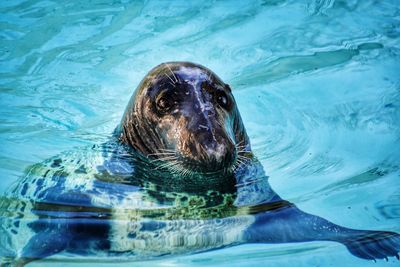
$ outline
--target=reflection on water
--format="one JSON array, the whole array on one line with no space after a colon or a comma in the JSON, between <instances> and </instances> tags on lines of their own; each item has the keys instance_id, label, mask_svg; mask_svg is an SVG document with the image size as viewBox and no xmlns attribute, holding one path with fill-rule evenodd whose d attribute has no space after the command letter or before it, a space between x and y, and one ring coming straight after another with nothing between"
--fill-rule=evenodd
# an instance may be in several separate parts
<instances>
[{"instance_id":1,"label":"reflection on water","mask_svg":"<svg viewBox=\"0 0 400 267\"><path fill-rule=\"evenodd\" d=\"M57 260L61 255L53 252L65 252L83 256L91 255L102 256L116 255L133 260L151 259L162 256L198 252L226 246L243 240L243 230L254 222L253 214L276 211L291 207L291 203L280 199L271 190L259 164L242 164L237 167L237 173L244 173L236 179L231 175L210 174L199 177L189 176L195 180L192 185L178 174L172 176L159 169L160 163L156 160L150 161L140 155L131 154L124 146L117 144L115 139L108 143L58 155L28 169L27 174L22 180L14 184L0 202L1 227L0 252L2 256L13 259L20 251L32 258L28 249L32 243L35 251L47 247L47 241L52 248L43 250ZM202 187L199 183L208 184Z\"/></svg>"},{"instance_id":2,"label":"reflection on water","mask_svg":"<svg viewBox=\"0 0 400 267\"><path fill-rule=\"evenodd\" d=\"M24 169L66 151L81 154L86 146L106 142L120 119L134 88L149 69L163 61L186 60L201 63L214 71L232 87L255 153L268 173L271 187L283 197L305 210L350 227L400 231L399 137L400 115L400 79L398 73L400 23L398 19L399 9L397 1L257 1L247 2L205 1L190 3L182 1L88 1L15 1L0 2L0 176L0 193L4 193L23 173ZM179 256L153 262L140 262L141 266L168 265L186 266L208 264L238 266L248 265L291 266L293 260L304 266L339 264L343 266L366 266L370 264L349 255L344 247L326 242L302 244L268 245L248 245L194 255ZM53 260L70 263L90 261L99 266L98 257L72 258L67 255ZM27 200L2 198L2 203L23 203ZM385 266L396 266L396 262L390 260Z\"/></svg>"}]
</instances>

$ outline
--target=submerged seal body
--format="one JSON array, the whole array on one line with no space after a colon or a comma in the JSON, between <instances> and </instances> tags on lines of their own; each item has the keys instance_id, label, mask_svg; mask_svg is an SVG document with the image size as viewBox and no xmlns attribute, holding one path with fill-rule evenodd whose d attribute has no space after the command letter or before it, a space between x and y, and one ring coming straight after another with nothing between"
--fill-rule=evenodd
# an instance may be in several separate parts
<instances>
[{"instance_id":1,"label":"submerged seal body","mask_svg":"<svg viewBox=\"0 0 400 267\"><path fill-rule=\"evenodd\" d=\"M83 255L91 254L113 256L124 255L133 259L146 259L157 256L196 252L245 243L267 243L300 242L323 240L341 242L355 256L366 259L379 259L397 255L400 249L400 238L397 233L351 229L336 225L322 218L301 211L293 204L280 198L270 187L262 166L252 154L250 143L229 85L225 84L217 75L203 66L186 62L172 62L158 65L146 75L131 98L121 121L109 142L80 151L63 154L29 168L27 174L11 189L1 203L0 253L3 258L21 266L31 261L68 252Z\"/></svg>"}]
</instances>

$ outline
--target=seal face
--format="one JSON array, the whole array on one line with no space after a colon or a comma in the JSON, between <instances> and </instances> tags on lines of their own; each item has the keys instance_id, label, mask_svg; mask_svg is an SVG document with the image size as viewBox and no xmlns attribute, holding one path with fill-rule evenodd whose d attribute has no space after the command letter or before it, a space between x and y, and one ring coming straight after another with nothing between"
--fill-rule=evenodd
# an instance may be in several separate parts
<instances>
[{"instance_id":1,"label":"seal face","mask_svg":"<svg viewBox=\"0 0 400 267\"><path fill-rule=\"evenodd\" d=\"M200 65L187 62L172 62L159 65L150 71L142 81L130 101L118 129L120 141L129 145L143 154L161 162L161 166L182 174L229 172L233 171L238 164L246 159L245 154L250 151L250 143L229 85L225 84L217 75L210 70Z\"/></svg>"}]
</instances>

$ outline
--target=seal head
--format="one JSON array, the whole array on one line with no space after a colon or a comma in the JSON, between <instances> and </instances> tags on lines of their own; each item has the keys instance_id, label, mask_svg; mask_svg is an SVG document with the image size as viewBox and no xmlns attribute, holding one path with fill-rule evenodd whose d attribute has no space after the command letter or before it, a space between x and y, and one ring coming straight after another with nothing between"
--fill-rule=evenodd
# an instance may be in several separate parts
<instances>
[{"instance_id":1,"label":"seal head","mask_svg":"<svg viewBox=\"0 0 400 267\"><path fill-rule=\"evenodd\" d=\"M187 62L171 62L158 65L148 73L141 82L130 100L118 129L119 140L144 155L160 161L162 166L181 173L203 173L226 172L232 171L242 160L243 154L250 151L250 144L230 87L221 80L215 73L203 66Z\"/></svg>"}]
</instances>

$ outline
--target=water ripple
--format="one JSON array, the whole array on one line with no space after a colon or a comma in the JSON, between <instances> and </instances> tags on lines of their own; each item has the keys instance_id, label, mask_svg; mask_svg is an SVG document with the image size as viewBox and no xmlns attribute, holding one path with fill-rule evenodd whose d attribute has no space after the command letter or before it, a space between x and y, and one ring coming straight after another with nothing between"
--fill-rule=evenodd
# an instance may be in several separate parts
<instances>
[{"instance_id":1,"label":"water ripple","mask_svg":"<svg viewBox=\"0 0 400 267\"><path fill-rule=\"evenodd\" d=\"M279 194L297 204L326 215L328 209L332 219L346 223L369 226L380 222L380 227L400 231L399 199L400 133L400 79L398 73L400 57L400 10L397 1L353 0L317 0L305 2L290 0L272 0L232 2L220 1L66 1L15 0L0 2L0 176L0 193L21 175L25 167L80 145L106 141L117 124L134 89L148 70L163 61L186 60L200 63L212 69L225 81L231 85L256 155L264 165L272 186ZM253 255L254 263L275 263L291 255L308 255L296 246L259 253L251 247L248 254ZM170 264L194 264L196 259L175 258ZM242 263L247 256L237 252L236 264ZM212 262L220 264L224 259L214 255ZM320 251L319 246L306 246L306 250ZM353 208L347 216L340 216L349 207ZM303 257L313 263L325 265ZM199 261L211 260L199 257Z\"/></svg>"}]
</instances>

